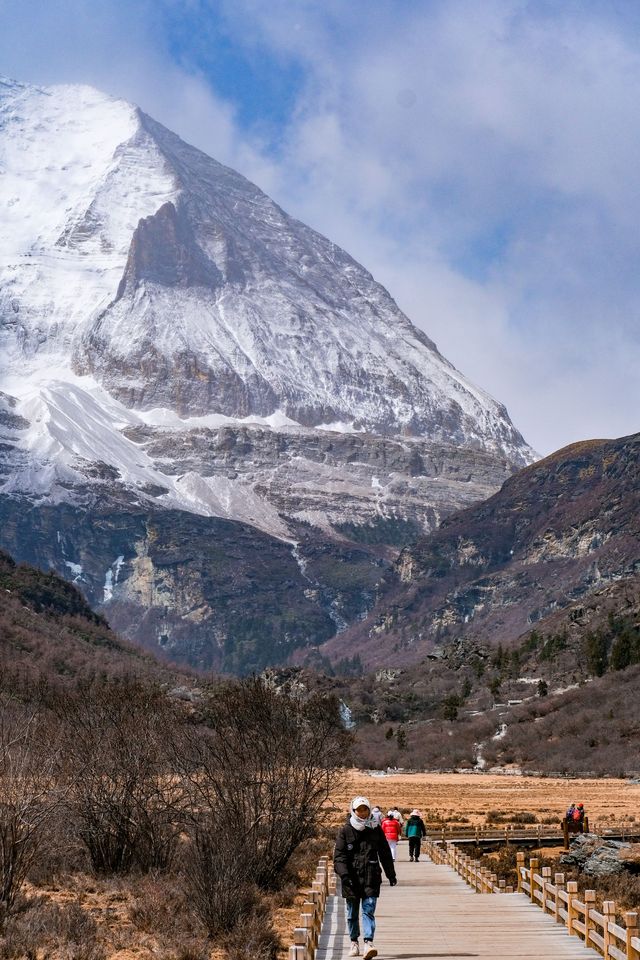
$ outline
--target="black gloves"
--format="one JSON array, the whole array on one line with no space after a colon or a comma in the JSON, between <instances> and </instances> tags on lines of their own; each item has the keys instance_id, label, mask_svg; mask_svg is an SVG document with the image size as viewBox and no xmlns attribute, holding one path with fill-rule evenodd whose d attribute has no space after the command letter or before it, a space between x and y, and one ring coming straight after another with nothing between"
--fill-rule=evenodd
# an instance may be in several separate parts
<instances>
[{"instance_id":1,"label":"black gloves","mask_svg":"<svg viewBox=\"0 0 640 960\"><path fill-rule=\"evenodd\" d=\"M397 878L394 876L393 878L389 880L389 883L391 887L397 885Z\"/></svg>"}]
</instances>

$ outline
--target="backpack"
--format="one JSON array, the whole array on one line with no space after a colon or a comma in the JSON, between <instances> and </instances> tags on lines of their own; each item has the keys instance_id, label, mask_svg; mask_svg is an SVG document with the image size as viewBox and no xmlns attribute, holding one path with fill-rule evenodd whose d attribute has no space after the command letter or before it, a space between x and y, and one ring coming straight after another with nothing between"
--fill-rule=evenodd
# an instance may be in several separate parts
<instances>
[{"instance_id":1,"label":"backpack","mask_svg":"<svg viewBox=\"0 0 640 960\"><path fill-rule=\"evenodd\" d=\"M582 819L583 815L583 811L578 808L575 808L572 814L572 819L575 821L579 821Z\"/></svg>"}]
</instances>

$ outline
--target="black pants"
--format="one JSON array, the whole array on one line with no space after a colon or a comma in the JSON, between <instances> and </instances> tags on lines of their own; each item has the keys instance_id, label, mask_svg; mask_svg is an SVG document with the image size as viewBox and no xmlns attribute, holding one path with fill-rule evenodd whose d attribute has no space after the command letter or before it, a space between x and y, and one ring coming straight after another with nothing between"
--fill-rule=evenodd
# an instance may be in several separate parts
<instances>
[{"instance_id":1,"label":"black pants","mask_svg":"<svg viewBox=\"0 0 640 960\"><path fill-rule=\"evenodd\" d=\"M419 858L421 846L421 836L416 836L414 837L409 837L409 850L410 858L415 858L416 860Z\"/></svg>"}]
</instances>

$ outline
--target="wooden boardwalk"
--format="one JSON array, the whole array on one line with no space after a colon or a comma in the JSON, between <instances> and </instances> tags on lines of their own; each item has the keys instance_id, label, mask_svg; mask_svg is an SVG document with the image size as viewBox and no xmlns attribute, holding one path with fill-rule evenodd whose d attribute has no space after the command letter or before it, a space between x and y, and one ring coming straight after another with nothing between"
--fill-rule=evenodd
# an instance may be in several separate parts
<instances>
[{"instance_id":1,"label":"wooden boardwalk","mask_svg":"<svg viewBox=\"0 0 640 960\"><path fill-rule=\"evenodd\" d=\"M564 929L521 894L476 894L450 866L434 864L423 855L417 864L408 862L407 844L399 844L397 864L398 884L394 889L384 883L376 911L377 925L375 944L381 960L427 960L431 958L479 958L487 960L574 960L600 957L596 950L588 949L574 936L569 936ZM347 957L350 946L343 899L338 896L329 899L316 956L317 960L340 960Z\"/></svg>"}]
</instances>

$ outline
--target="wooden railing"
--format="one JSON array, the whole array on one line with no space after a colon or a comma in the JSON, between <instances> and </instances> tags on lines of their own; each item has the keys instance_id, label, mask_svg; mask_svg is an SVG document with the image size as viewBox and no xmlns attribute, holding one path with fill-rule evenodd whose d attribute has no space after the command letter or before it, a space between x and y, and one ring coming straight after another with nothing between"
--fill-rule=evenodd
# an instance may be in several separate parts
<instances>
[{"instance_id":1,"label":"wooden railing","mask_svg":"<svg viewBox=\"0 0 640 960\"><path fill-rule=\"evenodd\" d=\"M304 892L305 899L303 903L299 925L293 930L293 943L289 948L289 960L314 960L327 904L328 897L336 894L336 878L328 857L320 857L316 870L316 874L310 889Z\"/></svg>"},{"instance_id":2,"label":"wooden railing","mask_svg":"<svg viewBox=\"0 0 640 960\"><path fill-rule=\"evenodd\" d=\"M520 839L533 839L563 836L565 822L559 819L555 824L538 824L531 826L519 826L515 824L482 825L482 826L449 825L442 827L427 827L427 834L430 839L445 842L451 840L478 840L503 839L510 842ZM611 823L604 822L600 823L590 822L587 816L584 822L584 832L593 832L604 837L615 835L616 838L624 839L640 835L640 823L631 822ZM576 832L569 829L570 834Z\"/></svg>"},{"instance_id":3,"label":"wooden railing","mask_svg":"<svg viewBox=\"0 0 640 960\"><path fill-rule=\"evenodd\" d=\"M508 885L494 873L482 866L480 859L473 859L463 852L453 843L447 843L444 847L429 839L425 843L427 851L433 862L441 864L447 864L454 868L477 893L513 893L513 887Z\"/></svg>"},{"instance_id":4,"label":"wooden railing","mask_svg":"<svg viewBox=\"0 0 640 960\"><path fill-rule=\"evenodd\" d=\"M532 902L554 917L556 922L565 924L568 934L577 935L590 947L594 947L608 960L640 960L640 931L638 927L638 913L628 912L624 914L625 927L616 923L616 906L614 901L604 901L602 914L595 909L596 891L587 889L584 893L584 902L578 899L578 886L576 881L565 882L564 874L557 872L551 882L551 867L542 868L539 874L539 859L530 858L529 867L525 867L525 854L517 853L518 891L526 894Z\"/></svg>"},{"instance_id":5,"label":"wooden railing","mask_svg":"<svg viewBox=\"0 0 640 960\"><path fill-rule=\"evenodd\" d=\"M579 900L577 881L565 881L564 874L555 872L552 883L550 867L539 868L539 858L530 858L529 867L525 865L526 855L520 851L517 855L517 893L524 895L558 923L565 925L568 935L578 935L588 947L594 948L607 960L640 960L640 935L637 912L624 913L624 927L616 923L616 906L614 901L604 901L602 913L595 909L596 891L590 890L584 891L584 901ZM514 888L460 850L452 842L441 845L432 840L426 840L427 851L433 862L450 865L479 893L512 893Z\"/></svg>"}]
</instances>

